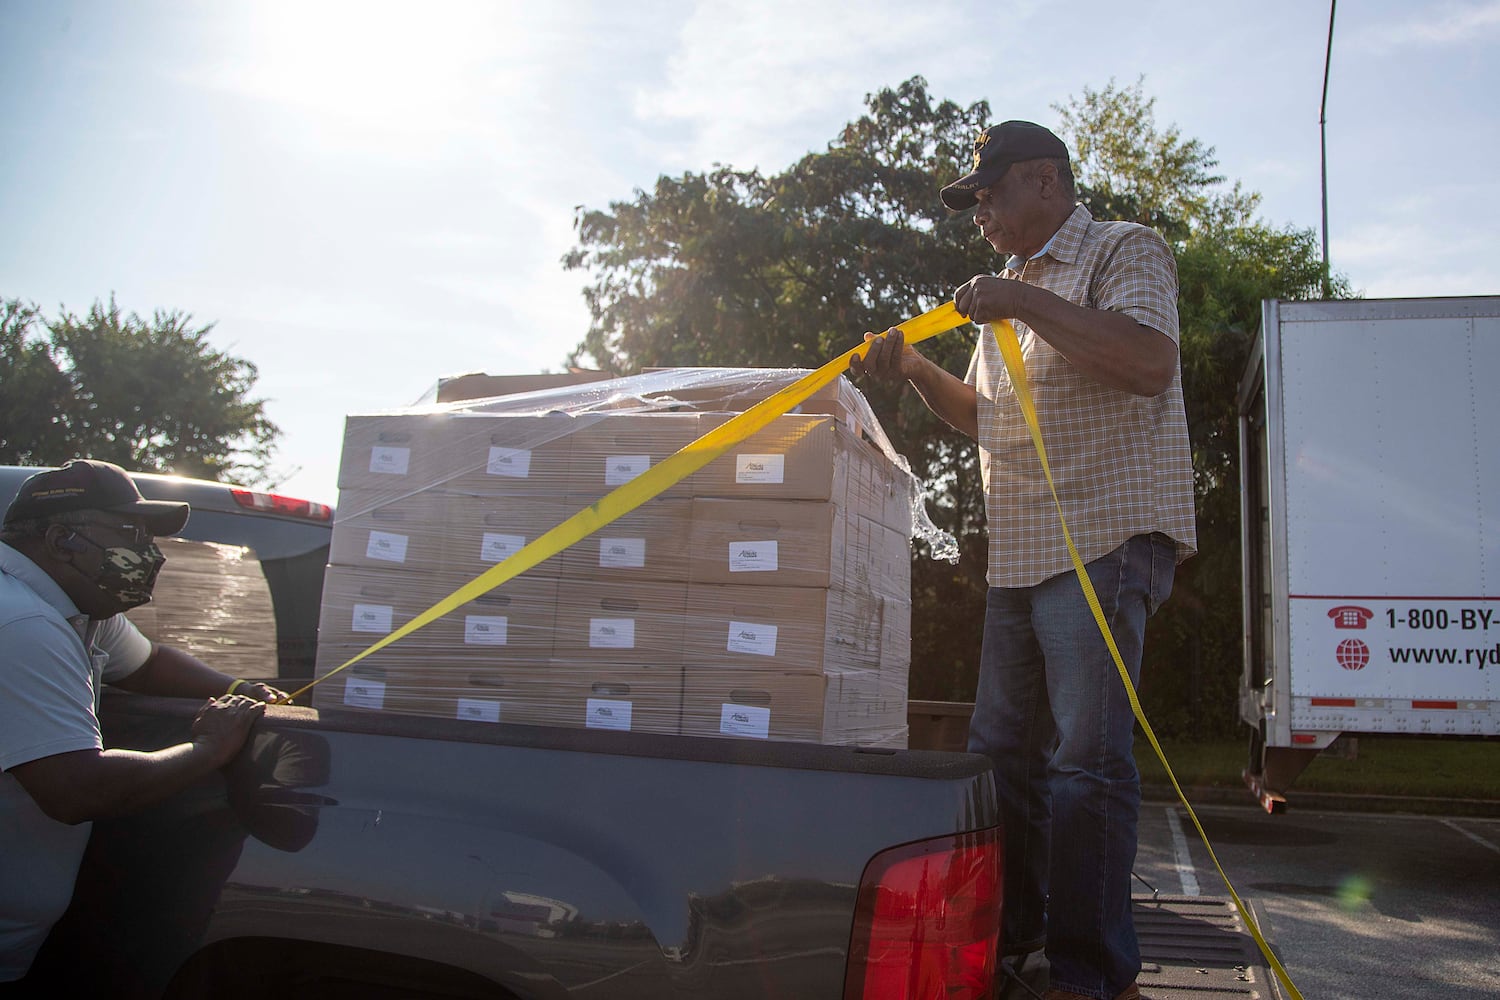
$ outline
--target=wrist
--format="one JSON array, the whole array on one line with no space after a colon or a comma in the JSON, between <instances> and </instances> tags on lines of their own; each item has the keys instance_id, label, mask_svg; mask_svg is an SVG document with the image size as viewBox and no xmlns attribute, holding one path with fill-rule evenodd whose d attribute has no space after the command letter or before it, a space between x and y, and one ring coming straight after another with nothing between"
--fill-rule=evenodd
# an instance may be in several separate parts
<instances>
[{"instance_id":1,"label":"wrist","mask_svg":"<svg viewBox=\"0 0 1500 1000\"><path fill-rule=\"evenodd\" d=\"M224 692L225 696L234 695L242 687L250 683L242 678L235 678L228 686L226 691Z\"/></svg>"},{"instance_id":2,"label":"wrist","mask_svg":"<svg viewBox=\"0 0 1500 1000\"><path fill-rule=\"evenodd\" d=\"M201 761L200 768L205 771L216 770L223 767L234 755L228 751L223 739L215 734L205 733L194 733L189 744L191 755Z\"/></svg>"},{"instance_id":3,"label":"wrist","mask_svg":"<svg viewBox=\"0 0 1500 1000\"><path fill-rule=\"evenodd\" d=\"M906 376L906 380L921 393L930 386L934 372L939 367L934 363L919 353L916 357L917 363L912 371Z\"/></svg>"}]
</instances>

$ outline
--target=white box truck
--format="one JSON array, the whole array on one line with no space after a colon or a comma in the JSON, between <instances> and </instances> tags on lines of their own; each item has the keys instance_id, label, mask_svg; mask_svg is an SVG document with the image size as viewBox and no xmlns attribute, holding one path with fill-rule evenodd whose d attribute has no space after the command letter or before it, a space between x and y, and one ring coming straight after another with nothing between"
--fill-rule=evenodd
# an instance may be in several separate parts
<instances>
[{"instance_id":1,"label":"white box truck","mask_svg":"<svg viewBox=\"0 0 1500 1000\"><path fill-rule=\"evenodd\" d=\"M1310 761L1340 735L1397 734L1481 738L1500 737L1500 296L1291 302L1268 300L1239 391L1245 659L1240 690L1240 716L1253 730L1246 781L1268 812L1284 809L1286 790Z\"/></svg>"}]
</instances>

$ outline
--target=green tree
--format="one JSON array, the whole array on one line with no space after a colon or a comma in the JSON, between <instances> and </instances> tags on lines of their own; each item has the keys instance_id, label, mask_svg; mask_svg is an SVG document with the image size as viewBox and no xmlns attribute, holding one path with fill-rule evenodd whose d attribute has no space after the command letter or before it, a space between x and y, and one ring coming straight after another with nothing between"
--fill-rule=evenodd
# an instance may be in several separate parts
<instances>
[{"instance_id":1,"label":"green tree","mask_svg":"<svg viewBox=\"0 0 1500 1000\"><path fill-rule=\"evenodd\" d=\"M49 342L36 331L40 318L38 309L15 298L0 302L0 463L29 465L44 464L56 456L67 454L70 448L69 429L64 416L72 402L71 384L66 374L60 370Z\"/></svg>"},{"instance_id":2,"label":"green tree","mask_svg":"<svg viewBox=\"0 0 1500 1000\"><path fill-rule=\"evenodd\" d=\"M0 342L0 371L5 373L0 392L0 413L6 414L4 456L9 462L58 463L78 454L109 461L133 470L166 472L209 479L234 479L253 484L264 481L278 429L265 415L265 401L249 397L258 373L255 365L214 348L207 339L213 324L195 327L187 314L158 310L148 321L134 314L122 315L112 296L107 305L97 301L82 318L65 311L45 325L45 337L29 335L39 318L36 309L14 302L6 304L4 340Z\"/></svg>"},{"instance_id":3,"label":"green tree","mask_svg":"<svg viewBox=\"0 0 1500 1000\"><path fill-rule=\"evenodd\" d=\"M1082 95L1052 107L1060 114L1057 131L1073 151L1073 164L1082 198L1096 218L1137 222L1154 228L1170 241L1181 241L1215 201L1214 188L1225 180L1212 172L1217 165L1212 148L1195 139L1184 139L1175 125L1159 131L1155 123L1154 99L1145 97L1143 78L1123 89L1112 82L1101 91L1085 87Z\"/></svg>"},{"instance_id":4,"label":"green tree","mask_svg":"<svg viewBox=\"0 0 1500 1000\"><path fill-rule=\"evenodd\" d=\"M987 101L964 106L931 98L921 77L867 97L867 111L827 146L772 177L727 168L659 180L653 192L576 217L579 242L564 264L593 273L586 295L594 320L570 362L587 356L608 370L627 374L645 366L737 365L814 367L856 342L863 330L879 330L950 298L956 284L996 267L994 253L978 236L969 214L944 210L936 192L966 165L974 134L991 119ZM1153 624L1148 705L1166 733L1232 729L1234 679L1238 672L1238 524L1235 390L1263 297L1299 298L1315 293L1321 270L1310 231L1271 228L1253 218L1258 197L1222 183L1211 147L1155 125L1154 106L1139 81L1130 87L1107 86L1059 106L1059 132L1075 150L1080 196L1097 218L1142 221L1170 240L1179 259L1184 385L1195 449L1201 555L1184 567L1176 598ZM936 522L960 539L957 566L917 557L913 565L913 697L966 700L974 695L987 547L975 445L936 420L915 395L877 385L864 387L894 443L932 491L928 503ZM928 342L923 351L953 372L965 371L976 330L971 327Z\"/></svg>"}]
</instances>

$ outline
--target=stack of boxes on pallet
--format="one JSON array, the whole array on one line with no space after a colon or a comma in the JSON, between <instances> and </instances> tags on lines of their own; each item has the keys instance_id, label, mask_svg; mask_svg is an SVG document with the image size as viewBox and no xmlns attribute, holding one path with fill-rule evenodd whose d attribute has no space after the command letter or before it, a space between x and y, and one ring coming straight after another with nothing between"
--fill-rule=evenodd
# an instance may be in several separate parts
<instances>
[{"instance_id":1,"label":"stack of boxes on pallet","mask_svg":"<svg viewBox=\"0 0 1500 1000\"><path fill-rule=\"evenodd\" d=\"M842 380L808 407L830 412L788 414L635 510L533 568L367 657L315 689L314 704L323 708L389 711L482 721L904 747L910 640L910 479L859 431L874 421L856 391ZM569 517L731 417L710 386L672 412L597 408L593 394L574 412L552 397L545 412L496 412L491 399L485 409L412 411L348 417L340 479L340 498L323 601L317 672L320 678Z\"/></svg>"}]
</instances>

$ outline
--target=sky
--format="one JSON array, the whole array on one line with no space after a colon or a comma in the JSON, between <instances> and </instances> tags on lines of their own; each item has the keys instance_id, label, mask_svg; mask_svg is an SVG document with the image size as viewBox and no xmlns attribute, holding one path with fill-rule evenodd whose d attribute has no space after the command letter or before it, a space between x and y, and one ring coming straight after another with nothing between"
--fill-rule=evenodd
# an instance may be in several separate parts
<instances>
[{"instance_id":1,"label":"sky","mask_svg":"<svg viewBox=\"0 0 1500 1000\"><path fill-rule=\"evenodd\" d=\"M0 0L0 296L79 313L112 294L124 313L176 309L212 325L211 344L257 366L255 392L282 433L273 465L282 493L333 503L345 415L409 406L447 374L560 371L590 323L582 292L590 274L563 270L577 208L605 209L668 176L724 165L773 173L826 145L863 112L866 95L921 74L934 98L990 103L994 116L1058 125L1056 106L1091 89L1142 82L1160 126L1213 146L1223 175L1260 194L1267 223L1321 230L1319 121L1330 7L1312 0L1201 2L807 0L602 2L235 0L104 2ZM1500 294L1500 200L1492 190L1500 157L1500 0L1346 1L1337 8L1327 102L1328 236L1332 265L1365 297Z\"/></svg>"}]
</instances>

